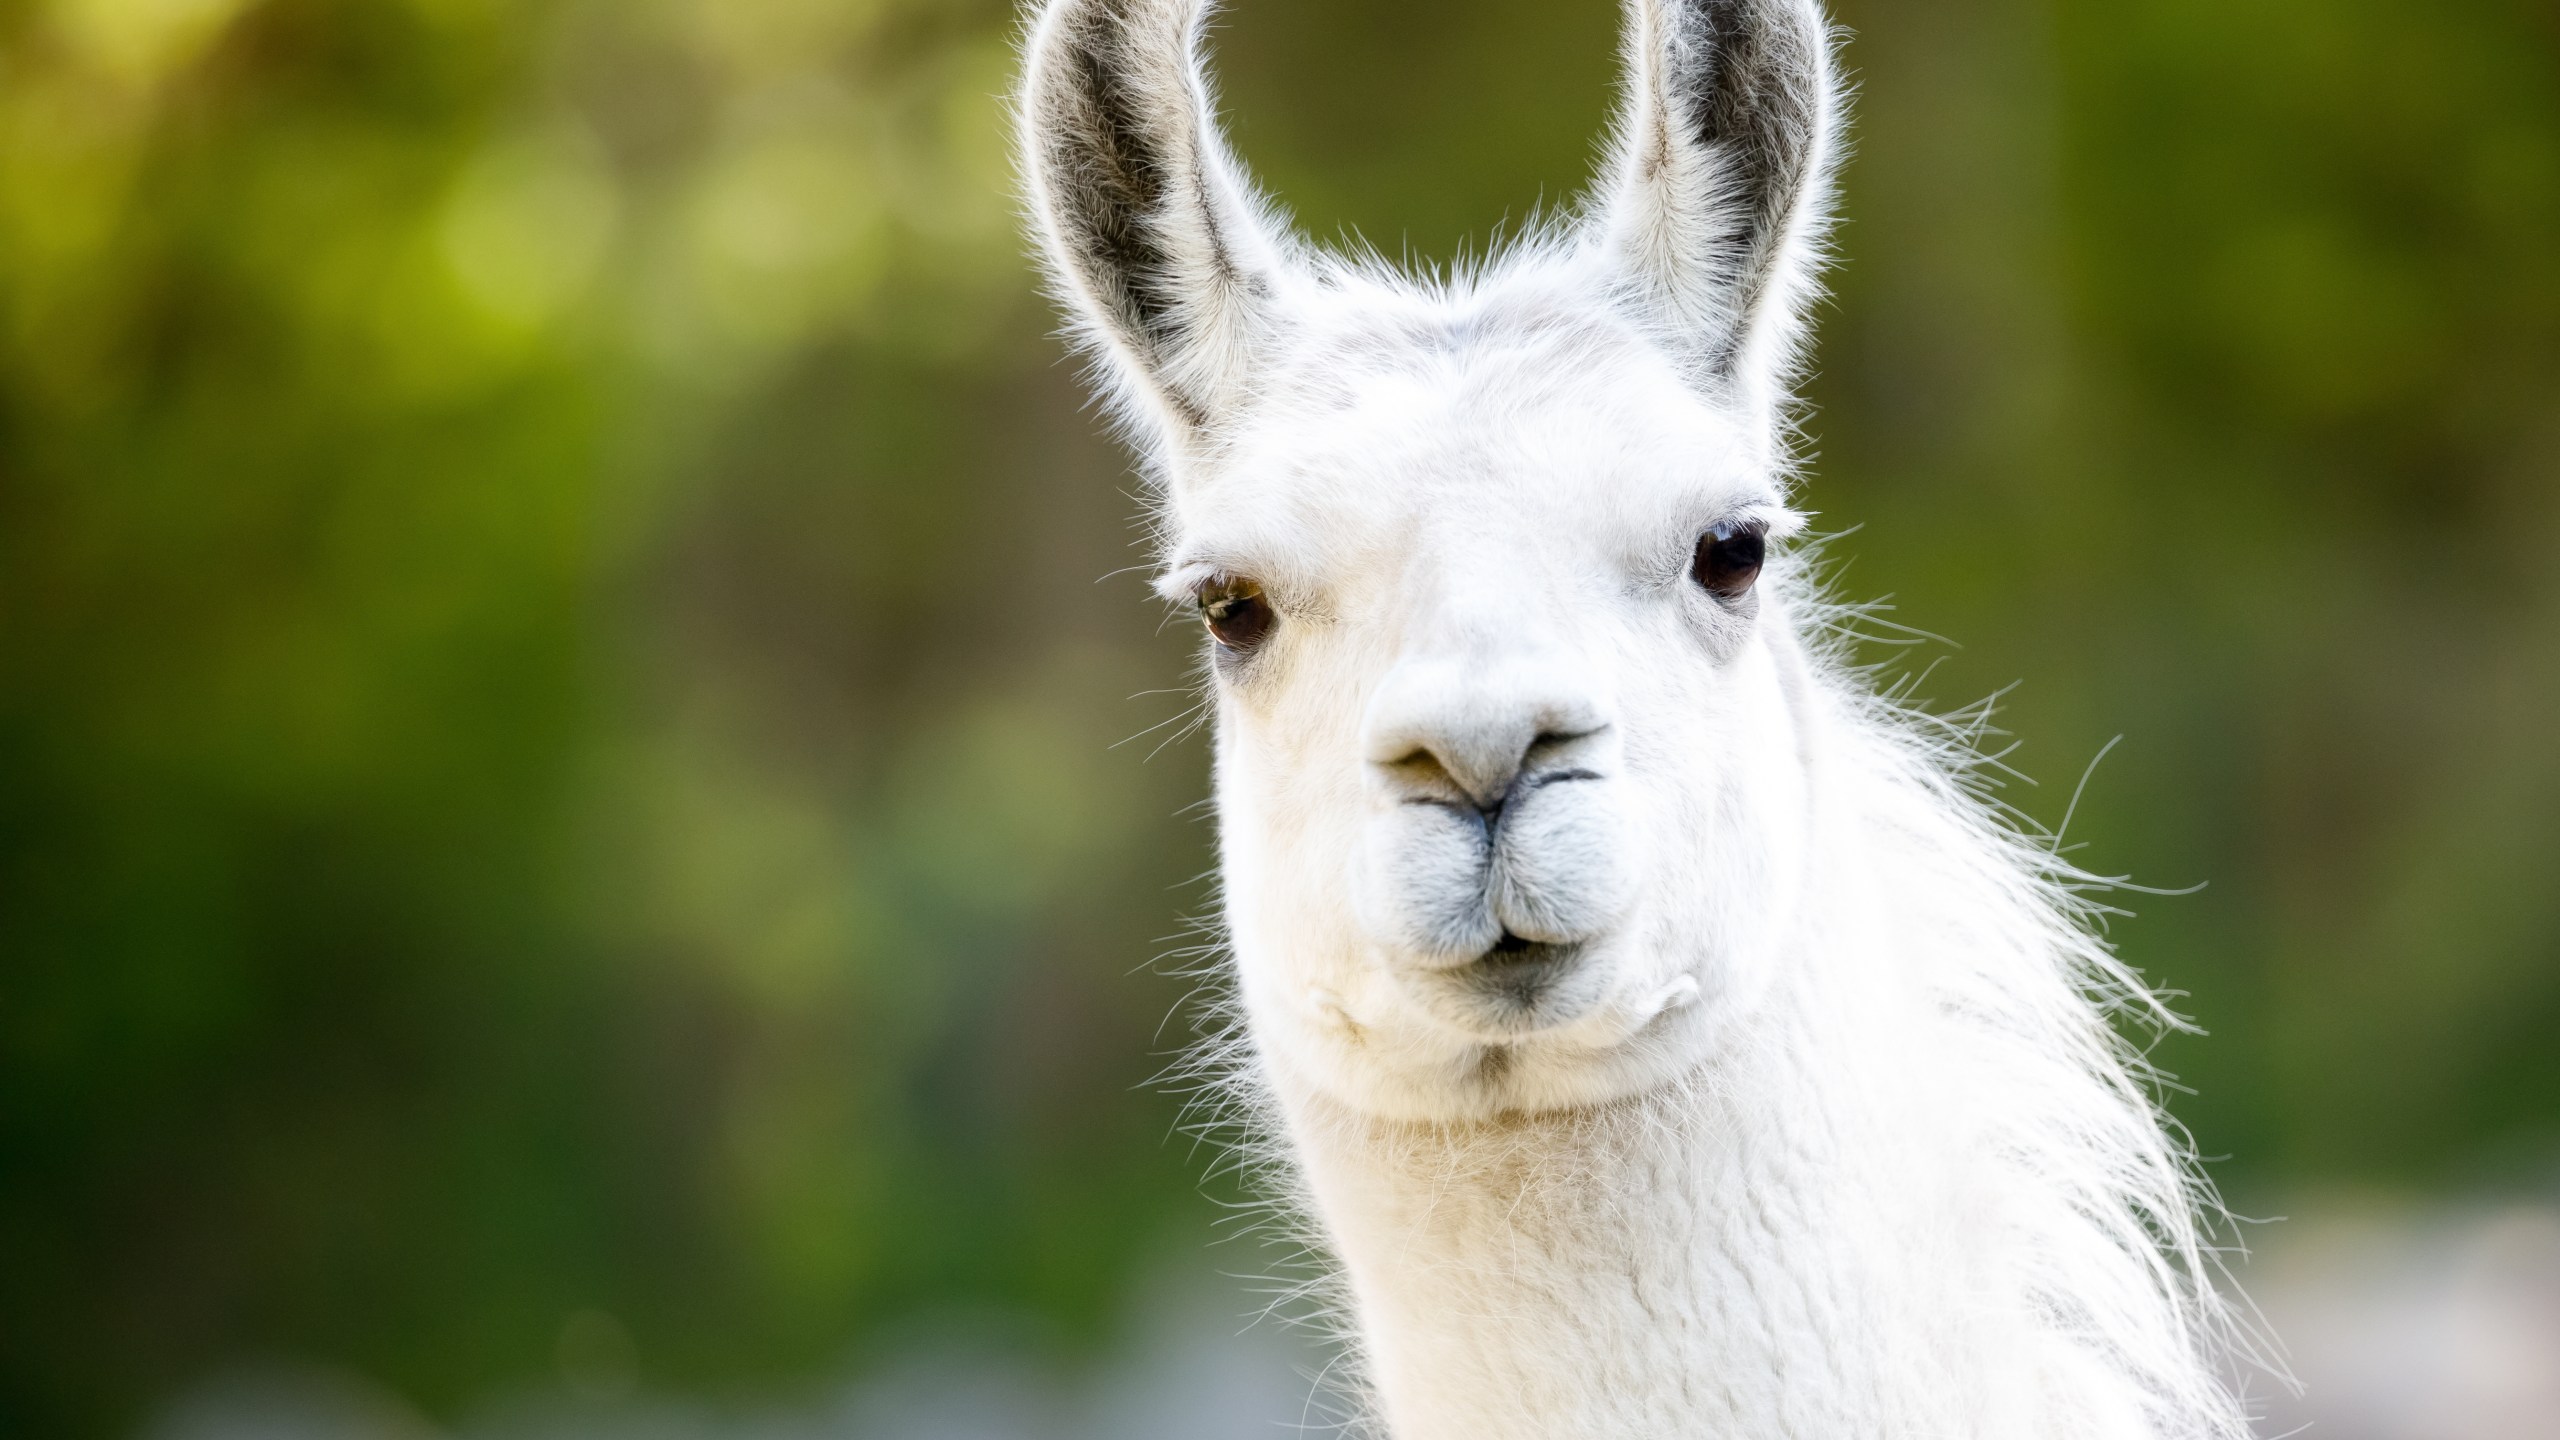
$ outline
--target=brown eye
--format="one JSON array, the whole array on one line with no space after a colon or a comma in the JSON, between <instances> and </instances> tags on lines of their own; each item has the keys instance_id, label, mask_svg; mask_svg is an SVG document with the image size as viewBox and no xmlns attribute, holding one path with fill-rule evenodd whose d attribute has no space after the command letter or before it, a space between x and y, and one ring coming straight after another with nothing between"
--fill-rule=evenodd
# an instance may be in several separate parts
<instances>
[{"instance_id":1,"label":"brown eye","mask_svg":"<svg viewBox=\"0 0 2560 1440\"><path fill-rule=\"evenodd\" d=\"M1719 599L1729 602L1739 600L1751 590L1761 570L1765 556L1765 530L1760 524L1726 521L1715 526L1698 540L1690 573L1697 584Z\"/></svg>"},{"instance_id":2,"label":"brown eye","mask_svg":"<svg viewBox=\"0 0 2560 1440\"><path fill-rule=\"evenodd\" d=\"M1220 575L1203 583L1197 593L1197 602L1209 632L1222 648L1237 655L1247 654L1266 640L1277 619L1260 587L1250 580Z\"/></svg>"}]
</instances>

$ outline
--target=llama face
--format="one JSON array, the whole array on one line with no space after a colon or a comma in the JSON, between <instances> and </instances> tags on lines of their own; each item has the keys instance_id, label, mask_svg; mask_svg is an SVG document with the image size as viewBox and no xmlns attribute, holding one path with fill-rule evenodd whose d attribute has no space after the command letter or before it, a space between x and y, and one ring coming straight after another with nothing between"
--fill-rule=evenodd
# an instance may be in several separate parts
<instances>
[{"instance_id":1,"label":"llama face","mask_svg":"<svg viewBox=\"0 0 2560 1440\"><path fill-rule=\"evenodd\" d=\"M1211 645L1226 914L1257 1039L1298 1080L1377 1113L1434 1117L1589 1102L1654 1082L1686 1063L1764 978L1770 922L1792 898L1804 798L1775 587L1755 583L1734 557L1791 526L1753 428L1699 397L1667 356L1605 309L1526 286L1433 304L1383 291L1317 295L1226 445L1177 480L1164 591L1178 600L1252 598L1257 618Z\"/></svg>"},{"instance_id":2,"label":"llama face","mask_svg":"<svg viewBox=\"0 0 2560 1440\"><path fill-rule=\"evenodd\" d=\"M1162 490L1169 597L1199 600L1211 621L1226 911L1255 1042L1283 1078L1376 1113L1431 1118L1588 1103L1654 1084L1695 1061L1767 977L1770 925L1791 904L1806 823L1796 664L1776 577L1754 584L1759 547L1786 529L1776 435L1833 153L1827 26L1813 0L1629 0L1631 77L1604 193L1576 226L1541 237L1467 285L1428 284L1309 254L1271 219L1218 138L1197 57L1207 0L1046 0L1029 38L1021 133L1029 209L1053 278Z\"/></svg>"}]
</instances>

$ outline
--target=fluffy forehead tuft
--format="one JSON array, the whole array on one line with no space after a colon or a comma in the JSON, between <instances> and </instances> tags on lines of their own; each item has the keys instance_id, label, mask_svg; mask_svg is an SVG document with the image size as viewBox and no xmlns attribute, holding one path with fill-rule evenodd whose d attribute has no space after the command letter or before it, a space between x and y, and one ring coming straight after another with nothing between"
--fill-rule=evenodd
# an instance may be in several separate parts
<instances>
[{"instance_id":1,"label":"fluffy forehead tuft","mask_svg":"<svg viewBox=\"0 0 2560 1440\"><path fill-rule=\"evenodd\" d=\"M1651 546L1659 533L1746 512L1785 527L1783 478L1761 427L1701 396L1670 356L1588 289L1536 272L1501 283L1438 291L1356 273L1337 273L1292 299L1292 323L1223 443L1187 464L1168 498L1168 591L1179 591L1213 570L1246 572L1290 588L1324 589L1323 570L1382 548L1409 547L1451 527L1556 545L1584 538L1612 555Z\"/></svg>"},{"instance_id":2,"label":"fluffy forehead tuft","mask_svg":"<svg viewBox=\"0 0 2560 1440\"><path fill-rule=\"evenodd\" d=\"M1383 382L1465 390L1490 403L1532 404L1556 397L1562 380L1599 371L1671 382L1678 402L1699 403L1679 380L1674 362L1578 267L1523 258L1477 279L1449 285L1429 284L1377 268L1336 266L1294 290L1237 428L1242 436L1265 440L1275 426L1294 429L1359 409L1376 400Z\"/></svg>"}]
</instances>

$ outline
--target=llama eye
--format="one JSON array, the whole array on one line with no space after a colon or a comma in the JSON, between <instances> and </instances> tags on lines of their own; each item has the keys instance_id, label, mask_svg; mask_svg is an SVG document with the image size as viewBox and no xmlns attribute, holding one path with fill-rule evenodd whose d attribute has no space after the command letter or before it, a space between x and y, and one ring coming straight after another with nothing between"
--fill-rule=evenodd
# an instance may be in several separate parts
<instances>
[{"instance_id":1,"label":"llama eye","mask_svg":"<svg viewBox=\"0 0 2560 1440\"><path fill-rule=\"evenodd\" d=\"M1751 590L1762 568L1765 556L1765 528L1757 523L1720 522L1698 540L1690 572L1694 581L1712 595L1727 602L1738 600Z\"/></svg>"},{"instance_id":2,"label":"llama eye","mask_svg":"<svg viewBox=\"0 0 2560 1440\"><path fill-rule=\"evenodd\" d=\"M1210 634L1224 650L1240 655L1251 652L1266 640L1277 618L1258 584L1238 577L1219 576L1203 582L1196 593L1198 606Z\"/></svg>"}]
</instances>

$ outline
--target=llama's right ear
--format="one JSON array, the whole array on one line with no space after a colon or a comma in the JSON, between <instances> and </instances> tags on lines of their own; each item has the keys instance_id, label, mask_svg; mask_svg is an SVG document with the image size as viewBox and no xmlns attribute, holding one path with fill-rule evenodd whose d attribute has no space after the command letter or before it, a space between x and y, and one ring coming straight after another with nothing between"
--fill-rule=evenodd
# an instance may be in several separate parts
<instances>
[{"instance_id":1,"label":"llama's right ear","mask_svg":"<svg viewBox=\"0 0 2560 1440\"><path fill-rule=\"evenodd\" d=\"M1821 262L1833 172L1838 160L1839 99L1829 26L1818 0L1627 0L1627 94L1597 215L1596 232L1699 380L1762 407L1782 407Z\"/></svg>"},{"instance_id":2,"label":"llama's right ear","mask_svg":"<svg viewBox=\"0 0 2560 1440\"><path fill-rule=\"evenodd\" d=\"M1270 328L1285 260L1273 226L1216 132L1198 48L1208 0L1047 0L1033 22L1018 115L1019 143L1031 216L1053 283L1128 390L1176 439L1208 429L1239 402L1250 376L1258 341Z\"/></svg>"}]
</instances>

